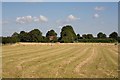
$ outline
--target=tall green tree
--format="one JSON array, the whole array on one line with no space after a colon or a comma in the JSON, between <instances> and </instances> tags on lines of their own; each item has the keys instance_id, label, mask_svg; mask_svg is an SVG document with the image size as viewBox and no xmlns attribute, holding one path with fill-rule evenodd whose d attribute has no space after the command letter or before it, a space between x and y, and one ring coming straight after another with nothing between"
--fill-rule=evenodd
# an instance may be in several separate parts
<instances>
[{"instance_id":1,"label":"tall green tree","mask_svg":"<svg viewBox=\"0 0 120 80\"><path fill-rule=\"evenodd\" d=\"M73 42L75 41L77 37L71 25L67 25L65 26L61 29L61 33L60 36L61 34L60 41L60 42L64 42L68 43Z\"/></svg>"},{"instance_id":2,"label":"tall green tree","mask_svg":"<svg viewBox=\"0 0 120 80\"><path fill-rule=\"evenodd\" d=\"M12 37L18 37L20 35L16 32L15 31L12 35Z\"/></svg>"},{"instance_id":3,"label":"tall green tree","mask_svg":"<svg viewBox=\"0 0 120 80\"><path fill-rule=\"evenodd\" d=\"M83 39L87 39L87 35L85 34L83 34L82 37Z\"/></svg>"},{"instance_id":4,"label":"tall green tree","mask_svg":"<svg viewBox=\"0 0 120 80\"><path fill-rule=\"evenodd\" d=\"M33 42L42 42L43 41L42 32L38 29L33 29L35 30L31 30L28 34L28 38L30 38L30 41Z\"/></svg>"},{"instance_id":5,"label":"tall green tree","mask_svg":"<svg viewBox=\"0 0 120 80\"><path fill-rule=\"evenodd\" d=\"M83 34L82 37L84 39L93 39L94 38L92 34Z\"/></svg>"},{"instance_id":6,"label":"tall green tree","mask_svg":"<svg viewBox=\"0 0 120 80\"><path fill-rule=\"evenodd\" d=\"M101 39L106 38L106 34L105 34L101 32L100 31L97 35L97 38Z\"/></svg>"},{"instance_id":7,"label":"tall green tree","mask_svg":"<svg viewBox=\"0 0 120 80\"><path fill-rule=\"evenodd\" d=\"M46 33L46 35L48 42L57 42L57 34L53 29L49 31Z\"/></svg>"},{"instance_id":8,"label":"tall green tree","mask_svg":"<svg viewBox=\"0 0 120 80\"><path fill-rule=\"evenodd\" d=\"M2 37L2 43L5 44L12 44L17 42L15 37Z\"/></svg>"},{"instance_id":9,"label":"tall green tree","mask_svg":"<svg viewBox=\"0 0 120 80\"><path fill-rule=\"evenodd\" d=\"M77 34L77 38L78 40L81 39L80 34Z\"/></svg>"},{"instance_id":10,"label":"tall green tree","mask_svg":"<svg viewBox=\"0 0 120 80\"><path fill-rule=\"evenodd\" d=\"M11 37L13 38L15 42L20 42L19 34L16 32L14 32Z\"/></svg>"},{"instance_id":11,"label":"tall green tree","mask_svg":"<svg viewBox=\"0 0 120 80\"><path fill-rule=\"evenodd\" d=\"M21 31L19 35L20 42L29 42L30 41L30 37L27 32L23 31Z\"/></svg>"},{"instance_id":12,"label":"tall green tree","mask_svg":"<svg viewBox=\"0 0 120 80\"><path fill-rule=\"evenodd\" d=\"M117 40L118 40L118 33L117 32L113 32L109 35L109 39L110 38Z\"/></svg>"},{"instance_id":13,"label":"tall green tree","mask_svg":"<svg viewBox=\"0 0 120 80\"><path fill-rule=\"evenodd\" d=\"M87 34L87 39L93 39L94 38L92 34Z\"/></svg>"}]
</instances>

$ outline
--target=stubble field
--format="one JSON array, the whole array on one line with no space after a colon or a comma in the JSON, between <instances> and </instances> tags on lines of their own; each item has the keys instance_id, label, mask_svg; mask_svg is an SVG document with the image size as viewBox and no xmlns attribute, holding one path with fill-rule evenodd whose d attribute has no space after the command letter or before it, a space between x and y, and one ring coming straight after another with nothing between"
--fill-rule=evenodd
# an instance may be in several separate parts
<instances>
[{"instance_id":1,"label":"stubble field","mask_svg":"<svg viewBox=\"0 0 120 80\"><path fill-rule=\"evenodd\" d=\"M118 77L118 71L117 73L118 67L118 46L113 44L97 43L90 43L70 44L62 44L58 43L54 44L30 44L20 43L22 44L6 45L2 46L2 77L5 78L105 78L105 77L109 78Z\"/></svg>"}]
</instances>

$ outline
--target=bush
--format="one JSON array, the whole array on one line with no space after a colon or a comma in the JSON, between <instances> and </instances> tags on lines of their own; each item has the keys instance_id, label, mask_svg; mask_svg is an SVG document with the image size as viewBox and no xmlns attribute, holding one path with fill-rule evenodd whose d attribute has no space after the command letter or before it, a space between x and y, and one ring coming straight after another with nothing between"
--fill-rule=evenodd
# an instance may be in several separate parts
<instances>
[{"instance_id":1,"label":"bush","mask_svg":"<svg viewBox=\"0 0 120 80\"><path fill-rule=\"evenodd\" d=\"M77 41L80 42L86 42L99 43L99 42L102 43L111 43L116 42L116 40L109 38L103 39L99 39L95 38L97 39L93 38L95 39L81 39Z\"/></svg>"}]
</instances>

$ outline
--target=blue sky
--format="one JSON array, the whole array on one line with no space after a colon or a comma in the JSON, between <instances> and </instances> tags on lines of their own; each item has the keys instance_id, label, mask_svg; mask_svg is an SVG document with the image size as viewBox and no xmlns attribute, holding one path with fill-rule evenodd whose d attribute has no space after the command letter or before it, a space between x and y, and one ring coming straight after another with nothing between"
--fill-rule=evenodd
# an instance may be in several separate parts
<instances>
[{"instance_id":1,"label":"blue sky","mask_svg":"<svg viewBox=\"0 0 120 80\"><path fill-rule=\"evenodd\" d=\"M118 2L120 0L0 0L3 2Z\"/></svg>"},{"instance_id":2,"label":"blue sky","mask_svg":"<svg viewBox=\"0 0 120 80\"><path fill-rule=\"evenodd\" d=\"M98 32L103 32L108 35L112 32L118 30L118 3L116 2L55 2L45 2L41 3L39 2L35 3L31 2L32 3L26 2L3 2L2 5L2 35L5 36L11 36L13 32L20 32L21 30L28 31L29 31L36 28L41 30L44 36L46 34L48 30L53 29L57 32L58 36L60 35L60 31L63 26L68 24L72 25L76 33L83 34L90 33L94 35L95 37Z\"/></svg>"}]
</instances>

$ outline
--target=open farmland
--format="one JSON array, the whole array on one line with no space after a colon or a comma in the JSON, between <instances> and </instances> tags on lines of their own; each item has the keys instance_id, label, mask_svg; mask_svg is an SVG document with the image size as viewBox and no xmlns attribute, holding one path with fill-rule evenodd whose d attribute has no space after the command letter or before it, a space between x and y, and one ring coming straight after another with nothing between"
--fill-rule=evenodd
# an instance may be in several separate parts
<instances>
[{"instance_id":1,"label":"open farmland","mask_svg":"<svg viewBox=\"0 0 120 80\"><path fill-rule=\"evenodd\" d=\"M112 44L98 43L81 43L77 44L72 43L68 44L62 43L64 44L57 43L49 44L45 43L47 44L27 43L18 43L20 44L8 45L4 45L2 51L2 62L3 72L2 74L3 78L13 77L18 78L18 77L23 78L90 78L90 77L94 78L113 77L118 77L118 71L117 73L118 65L118 49L117 45Z\"/></svg>"}]
</instances>

